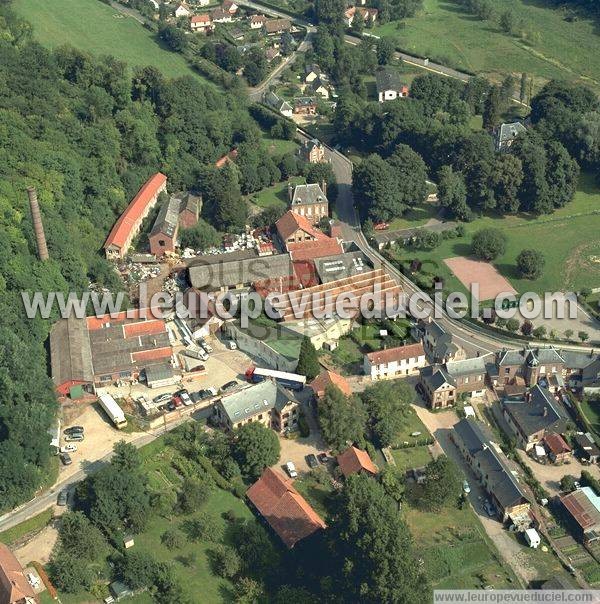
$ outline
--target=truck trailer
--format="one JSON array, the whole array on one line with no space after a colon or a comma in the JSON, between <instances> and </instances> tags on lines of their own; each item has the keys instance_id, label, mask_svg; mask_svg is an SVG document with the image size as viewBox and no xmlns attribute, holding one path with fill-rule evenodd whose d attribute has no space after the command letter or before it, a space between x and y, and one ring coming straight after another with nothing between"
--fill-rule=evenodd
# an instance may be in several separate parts
<instances>
[{"instance_id":1,"label":"truck trailer","mask_svg":"<svg viewBox=\"0 0 600 604\"><path fill-rule=\"evenodd\" d=\"M113 397L109 393L99 394L98 401L117 429L122 429L128 425L123 411Z\"/></svg>"}]
</instances>

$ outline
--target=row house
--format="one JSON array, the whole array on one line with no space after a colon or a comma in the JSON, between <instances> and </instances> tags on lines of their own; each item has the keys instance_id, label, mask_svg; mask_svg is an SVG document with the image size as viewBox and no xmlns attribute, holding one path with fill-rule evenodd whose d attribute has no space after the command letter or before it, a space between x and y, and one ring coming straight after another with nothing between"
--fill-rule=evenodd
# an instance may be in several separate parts
<instances>
[{"instance_id":1,"label":"row house","mask_svg":"<svg viewBox=\"0 0 600 604\"><path fill-rule=\"evenodd\" d=\"M372 352L365 354L363 358L363 372L373 380L388 379L412 375L418 373L419 369L423 368L427 363L424 350L421 343L416 343Z\"/></svg>"}]
</instances>

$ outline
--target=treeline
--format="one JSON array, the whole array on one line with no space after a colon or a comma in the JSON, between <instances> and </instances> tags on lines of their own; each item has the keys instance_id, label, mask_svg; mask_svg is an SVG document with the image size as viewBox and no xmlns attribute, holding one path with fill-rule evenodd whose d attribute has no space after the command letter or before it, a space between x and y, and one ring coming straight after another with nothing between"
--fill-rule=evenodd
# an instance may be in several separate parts
<instances>
[{"instance_id":1,"label":"treeline","mask_svg":"<svg viewBox=\"0 0 600 604\"><path fill-rule=\"evenodd\" d=\"M0 481L0 511L5 511L32 496L46 475L50 464L49 429L57 409L52 385L47 375L47 352L43 346L56 315L47 320L26 318L19 292L83 292L92 281L113 291L121 289L120 279L99 252L109 229L144 181L157 170L168 175L170 190L195 189L204 193L207 201L203 216L221 229L235 229L245 220L245 206L240 196L244 180L232 166L219 175L212 167L217 159L239 146L241 161L245 161L243 149L251 149L255 155L267 157L260 128L247 111L244 99L235 94L224 95L191 76L168 81L153 67L132 69L111 57L95 57L66 46L52 52L31 41L31 27L3 5L0 9L0 136L3 151L0 166ZM44 263L38 262L26 191L28 185L37 187L51 259Z\"/></svg>"}]
</instances>

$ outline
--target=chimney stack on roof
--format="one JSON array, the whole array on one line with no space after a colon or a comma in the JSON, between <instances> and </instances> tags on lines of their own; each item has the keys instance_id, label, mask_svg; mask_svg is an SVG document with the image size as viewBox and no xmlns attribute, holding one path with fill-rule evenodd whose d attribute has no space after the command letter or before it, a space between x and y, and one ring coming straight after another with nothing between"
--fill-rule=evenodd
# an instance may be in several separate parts
<instances>
[{"instance_id":1,"label":"chimney stack on roof","mask_svg":"<svg viewBox=\"0 0 600 604\"><path fill-rule=\"evenodd\" d=\"M45 261L49 259L49 255L46 242L36 190L34 187L28 187L27 190L32 218L33 225L37 243L38 255L41 261Z\"/></svg>"}]
</instances>

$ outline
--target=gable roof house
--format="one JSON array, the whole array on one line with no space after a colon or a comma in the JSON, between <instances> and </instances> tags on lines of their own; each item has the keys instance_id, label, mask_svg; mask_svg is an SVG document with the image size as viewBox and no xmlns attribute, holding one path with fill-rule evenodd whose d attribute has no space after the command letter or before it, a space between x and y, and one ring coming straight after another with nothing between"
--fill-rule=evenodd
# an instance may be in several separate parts
<instances>
[{"instance_id":1,"label":"gable roof house","mask_svg":"<svg viewBox=\"0 0 600 604\"><path fill-rule=\"evenodd\" d=\"M464 350L454 342L452 334L444 329L441 324L430 317L426 320L420 320L416 326L412 328L411 333L412 337L416 340L421 340L430 362L435 363L443 363L454 360L461 360L466 358L466 354Z\"/></svg>"},{"instance_id":2,"label":"gable roof house","mask_svg":"<svg viewBox=\"0 0 600 604\"><path fill-rule=\"evenodd\" d=\"M387 379L411 375L417 373L419 369L425 366L427 362L424 350L421 343L416 343L403 346L385 349L367 353L363 358L363 372L373 380Z\"/></svg>"},{"instance_id":3,"label":"gable roof house","mask_svg":"<svg viewBox=\"0 0 600 604\"><path fill-rule=\"evenodd\" d=\"M327 527L322 519L292 485L292 481L282 476L279 472L267 467L260 478L250 487L246 493L247 498L288 548L292 548L300 541Z\"/></svg>"},{"instance_id":4,"label":"gable roof house","mask_svg":"<svg viewBox=\"0 0 600 604\"><path fill-rule=\"evenodd\" d=\"M519 350L503 350L498 353L495 360L496 372L492 380L494 387L522 382L529 386L535 386L542 377L548 380L563 374L566 363L561 351L553 347L542 347L534 348L529 347Z\"/></svg>"},{"instance_id":5,"label":"gable roof house","mask_svg":"<svg viewBox=\"0 0 600 604\"><path fill-rule=\"evenodd\" d=\"M376 85L378 100L381 103L398 99L399 98L405 98L409 96L409 89L408 85L402 82L397 71L387 68L381 68L376 71Z\"/></svg>"},{"instance_id":6,"label":"gable roof house","mask_svg":"<svg viewBox=\"0 0 600 604\"><path fill-rule=\"evenodd\" d=\"M259 29L263 27L264 25L268 20L266 16L264 15L259 15L253 14L255 15L251 15L249 19L250 23L250 28L253 29Z\"/></svg>"},{"instance_id":7,"label":"gable roof house","mask_svg":"<svg viewBox=\"0 0 600 604\"><path fill-rule=\"evenodd\" d=\"M511 123L503 123L495 130L495 138L496 150L502 152L506 152L509 150L513 143L519 135L526 132L526 127L519 121Z\"/></svg>"},{"instance_id":8,"label":"gable roof house","mask_svg":"<svg viewBox=\"0 0 600 604\"><path fill-rule=\"evenodd\" d=\"M328 100L330 96L330 85L329 81L325 76L321 75L315 79L308 85L312 93L320 95L323 99Z\"/></svg>"},{"instance_id":9,"label":"gable roof house","mask_svg":"<svg viewBox=\"0 0 600 604\"><path fill-rule=\"evenodd\" d=\"M281 18L282 19L275 19L267 20L264 24L264 28L265 32L268 36L280 34L291 30L292 26L290 20Z\"/></svg>"},{"instance_id":10,"label":"gable roof house","mask_svg":"<svg viewBox=\"0 0 600 604\"><path fill-rule=\"evenodd\" d=\"M203 30L201 31L206 31L212 28L212 20L210 14L201 14L192 16L190 20L190 27L192 31Z\"/></svg>"},{"instance_id":11,"label":"gable roof house","mask_svg":"<svg viewBox=\"0 0 600 604\"><path fill-rule=\"evenodd\" d=\"M341 471L345 478L348 478L350 475L358 473L365 473L374 476L378 473L378 469L372 461L367 451L362 450L351 445L350 447L337 456L336 459Z\"/></svg>"},{"instance_id":12,"label":"gable roof house","mask_svg":"<svg viewBox=\"0 0 600 604\"><path fill-rule=\"evenodd\" d=\"M486 426L481 422L472 418L465 418L456 423L450 436L488 494L503 521L508 520L510 516L516 516L528 512L530 508L530 503L524 489L519 483L513 472L508 460L497 445Z\"/></svg>"},{"instance_id":13,"label":"gable roof house","mask_svg":"<svg viewBox=\"0 0 600 604\"><path fill-rule=\"evenodd\" d=\"M213 409L213 416L216 422L225 428L231 430L248 423L258 422L280 433L292 432L297 430L300 411L300 405L291 392L285 389L272 380L268 379L264 381L224 396L216 403Z\"/></svg>"},{"instance_id":14,"label":"gable roof house","mask_svg":"<svg viewBox=\"0 0 600 604\"><path fill-rule=\"evenodd\" d=\"M214 23L230 23L234 20L232 14L224 10L220 7L218 7L211 12L211 18Z\"/></svg>"},{"instance_id":15,"label":"gable roof house","mask_svg":"<svg viewBox=\"0 0 600 604\"><path fill-rule=\"evenodd\" d=\"M224 0L222 4L221 3L221 7L224 11L228 12L233 15L237 12L238 8L239 8L237 4L231 0Z\"/></svg>"},{"instance_id":16,"label":"gable roof house","mask_svg":"<svg viewBox=\"0 0 600 604\"><path fill-rule=\"evenodd\" d=\"M586 433L582 434L576 434L572 437L575 443L577 455L581 460L591 463L597 463L600 459L600 450L593 437L590 433Z\"/></svg>"},{"instance_id":17,"label":"gable roof house","mask_svg":"<svg viewBox=\"0 0 600 604\"><path fill-rule=\"evenodd\" d=\"M304 160L310 163L321 163L326 161L325 154L325 145L316 138L315 139L305 140L302 144L299 150L299 153Z\"/></svg>"},{"instance_id":18,"label":"gable roof house","mask_svg":"<svg viewBox=\"0 0 600 604\"><path fill-rule=\"evenodd\" d=\"M0 542L0 604L36 604L40 601L26 577L20 563L8 547Z\"/></svg>"},{"instance_id":19,"label":"gable roof house","mask_svg":"<svg viewBox=\"0 0 600 604\"><path fill-rule=\"evenodd\" d=\"M421 387L421 391L431 409L439 409L454 406L457 400L456 386L453 379L448 375L443 366L437 365L426 366L420 370L419 383Z\"/></svg>"},{"instance_id":20,"label":"gable roof house","mask_svg":"<svg viewBox=\"0 0 600 604\"><path fill-rule=\"evenodd\" d=\"M288 102L283 100L277 95L273 91L269 91L264 94L263 99L265 103L283 115L290 118L293 114L293 108Z\"/></svg>"},{"instance_id":21,"label":"gable roof house","mask_svg":"<svg viewBox=\"0 0 600 604\"><path fill-rule=\"evenodd\" d=\"M315 63L305 65L305 75L304 79L305 83L310 83L322 75L322 71L319 65Z\"/></svg>"},{"instance_id":22,"label":"gable roof house","mask_svg":"<svg viewBox=\"0 0 600 604\"><path fill-rule=\"evenodd\" d=\"M543 439L546 434L553 432L560 434L565 432L568 419L567 413L563 406L551 392L538 384L526 393L525 397L517 400L505 399L502 402L503 415L516 437L519 445L527 451L531 449Z\"/></svg>"},{"instance_id":23,"label":"gable roof house","mask_svg":"<svg viewBox=\"0 0 600 604\"><path fill-rule=\"evenodd\" d=\"M153 226L149 234L150 253L160 257L166 253L175 251L179 222L179 212L181 200L173 196L171 196L168 202L162 205L158 213Z\"/></svg>"},{"instance_id":24,"label":"gable roof house","mask_svg":"<svg viewBox=\"0 0 600 604\"><path fill-rule=\"evenodd\" d=\"M184 3L180 3L176 8L174 13L176 18L186 17L191 16L192 12L188 5Z\"/></svg>"},{"instance_id":25,"label":"gable roof house","mask_svg":"<svg viewBox=\"0 0 600 604\"><path fill-rule=\"evenodd\" d=\"M344 377L337 373L329 370L323 369L321 372L309 385L317 399L324 396L326 388L331 385L336 387L346 396L351 396L352 392L351 388L348 382Z\"/></svg>"},{"instance_id":26,"label":"gable roof house","mask_svg":"<svg viewBox=\"0 0 600 604\"><path fill-rule=\"evenodd\" d=\"M578 489L561 497L560 500L571 521L571 525L575 527L575 532L580 541L584 543L592 543L600 540L600 499L593 489L588 486Z\"/></svg>"},{"instance_id":27,"label":"gable roof house","mask_svg":"<svg viewBox=\"0 0 600 604\"><path fill-rule=\"evenodd\" d=\"M570 458L572 454L572 450L563 437L559 434L552 432L545 435L544 439L543 439L545 447L552 462L558 464L566 463Z\"/></svg>"},{"instance_id":28,"label":"gable roof house","mask_svg":"<svg viewBox=\"0 0 600 604\"><path fill-rule=\"evenodd\" d=\"M120 216L111 230L103 246L106 254L107 259L119 259L125 256L133 240L138 233L143 221L157 202L159 195L166 190L167 177L161 173L157 173L147 180L127 207Z\"/></svg>"}]
</instances>

